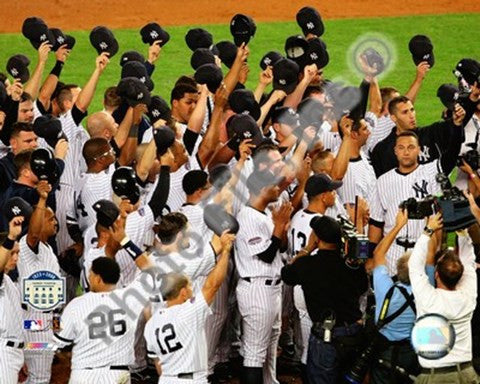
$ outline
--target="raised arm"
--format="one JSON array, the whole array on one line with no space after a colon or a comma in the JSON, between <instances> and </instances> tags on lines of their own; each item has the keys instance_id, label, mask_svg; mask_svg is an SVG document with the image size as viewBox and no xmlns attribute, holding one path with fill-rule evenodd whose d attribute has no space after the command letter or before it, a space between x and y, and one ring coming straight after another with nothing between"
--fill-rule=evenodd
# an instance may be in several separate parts
<instances>
[{"instance_id":1,"label":"raised arm","mask_svg":"<svg viewBox=\"0 0 480 384\"><path fill-rule=\"evenodd\" d=\"M52 189L51 185L45 180L41 180L37 185L37 190L39 197L38 203L37 203L30 219L27 235L26 241L30 248L35 248L38 244L40 240L43 224L45 213L47 207L46 203L48 196Z\"/></svg>"},{"instance_id":2,"label":"raised arm","mask_svg":"<svg viewBox=\"0 0 480 384\"><path fill-rule=\"evenodd\" d=\"M409 276L414 296L417 303L422 302L423 305L427 306L427 304L433 297L435 289L431 284L425 270L426 261L430 239L430 235L423 233L417 241L408 262L409 272ZM443 225L443 220L440 212L435 215L428 218L427 227L435 232L436 231L441 229Z\"/></svg>"},{"instance_id":3,"label":"raised arm","mask_svg":"<svg viewBox=\"0 0 480 384\"><path fill-rule=\"evenodd\" d=\"M43 106L46 111L50 108L51 97L55 90L57 86L60 75L66 60L70 52L67 48L67 44L63 44L55 53L56 59L55 65L48 75L40 89L38 100Z\"/></svg>"},{"instance_id":4,"label":"raised arm","mask_svg":"<svg viewBox=\"0 0 480 384\"><path fill-rule=\"evenodd\" d=\"M38 97L40 86L46 62L48 58L48 54L51 50L51 45L48 44L48 42L44 42L39 46L38 51L38 61L34 71L28 82L25 85L24 90L31 95L34 100Z\"/></svg>"},{"instance_id":5,"label":"raised arm","mask_svg":"<svg viewBox=\"0 0 480 384\"><path fill-rule=\"evenodd\" d=\"M302 99L304 93L306 89L310 83L316 75L318 70L316 64L313 64L305 66L303 79L301 80L293 92L286 97L284 104L284 106L291 107L296 110L298 106Z\"/></svg>"},{"instance_id":6,"label":"raised arm","mask_svg":"<svg viewBox=\"0 0 480 384\"><path fill-rule=\"evenodd\" d=\"M249 50L247 46L243 43L237 50L237 55L233 64L231 68L224 78L224 82L226 87L227 93L230 94L235 88L239 80L240 73L242 69L243 65L247 59L249 54Z\"/></svg>"},{"instance_id":7,"label":"raised arm","mask_svg":"<svg viewBox=\"0 0 480 384\"><path fill-rule=\"evenodd\" d=\"M188 127L187 129L197 134L200 134L205 118L207 107L208 97L209 93L208 89L206 85L202 84L198 100L194 109L188 121Z\"/></svg>"},{"instance_id":8,"label":"raised arm","mask_svg":"<svg viewBox=\"0 0 480 384\"><path fill-rule=\"evenodd\" d=\"M216 293L222 284L225 278L227 272L230 253L235 237L236 236L225 231L222 235L220 239L222 245L222 249L221 253L213 270L209 274L204 284L202 289L202 293L204 297L207 304L210 305L213 301Z\"/></svg>"},{"instance_id":9,"label":"raised arm","mask_svg":"<svg viewBox=\"0 0 480 384\"><path fill-rule=\"evenodd\" d=\"M101 75L105 69L109 62L109 53L104 52L96 58L96 66L90 78L83 88L81 92L80 92L76 101L76 105L79 110L83 112L86 112L94 96L97 84Z\"/></svg>"},{"instance_id":10,"label":"raised arm","mask_svg":"<svg viewBox=\"0 0 480 384\"><path fill-rule=\"evenodd\" d=\"M396 237L400 231L406 224L408 220L408 213L406 209L400 209L397 214L396 218L395 225L391 231L379 242L374 251L374 267L386 264L386 255L390 247L394 241Z\"/></svg>"},{"instance_id":11,"label":"raised arm","mask_svg":"<svg viewBox=\"0 0 480 384\"><path fill-rule=\"evenodd\" d=\"M138 104L133 108L132 117L132 123L128 135L127 139L121 149L119 158L118 163L123 166L126 165L130 165L134 160L137 147L138 143L138 131L141 120L143 114L147 112L147 106L144 104Z\"/></svg>"},{"instance_id":12,"label":"raised arm","mask_svg":"<svg viewBox=\"0 0 480 384\"><path fill-rule=\"evenodd\" d=\"M406 96L413 102L411 103L415 103L416 98L427 72L429 71L430 67L430 66L427 61L422 61L424 62L419 63L416 68L416 76L408 91L406 92L405 96Z\"/></svg>"},{"instance_id":13,"label":"raised arm","mask_svg":"<svg viewBox=\"0 0 480 384\"><path fill-rule=\"evenodd\" d=\"M3 273L6 265L10 257L11 251L14 247L15 243L20 235L22 230L22 224L24 220L24 216L15 216L9 223L9 229L7 237L3 243L0 247L0 273Z\"/></svg>"},{"instance_id":14,"label":"raised arm","mask_svg":"<svg viewBox=\"0 0 480 384\"><path fill-rule=\"evenodd\" d=\"M210 124L200 145L198 151L198 158L203 168L207 166L215 152L219 141L220 127L221 126L224 109L227 102L229 93L227 89L226 85L221 85L215 95L215 103Z\"/></svg>"},{"instance_id":15,"label":"raised arm","mask_svg":"<svg viewBox=\"0 0 480 384\"><path fill-rule=\"evenodd\" d=\"M254 93L255 100L259 103L264 92L268 85L272 83L273 79L273 75L272 68L271 66L268 66L265 70L260 73L259 77L259 81L255 90Z\"/></svg>"},{"instance_id":16,"label":"raised arm","mask_svg":"<svg viewBox=\"0 0 480 384\"><path fill-rule=\"evenodd\" d=\"M331 174L332 179L337 180L342 180L345 175L347 171L350 160L350 154L353 143L351 136L351 131L353 120L347 117L348 116L343 116L340 121L340 129L342 130L343 134L342 142L333 164Z\"/></svg>"}]
</instances>

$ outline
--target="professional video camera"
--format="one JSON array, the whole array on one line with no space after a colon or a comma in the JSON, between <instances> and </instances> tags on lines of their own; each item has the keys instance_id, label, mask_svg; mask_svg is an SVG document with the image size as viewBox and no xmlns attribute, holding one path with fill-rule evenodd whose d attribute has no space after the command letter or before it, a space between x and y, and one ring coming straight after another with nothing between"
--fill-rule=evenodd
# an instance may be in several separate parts
<instances>
[{"instance_id":1,"label":"professional video camera","mask_svg":"<svg viewBox=\"0 0 480 384\"><path fill-rule=\"evenodd\" d=\"M443 194L442 196L436 199L436 203L439 209L442 213L443 218L444 230L450 232L466 228L475 223L476 221L471 212L468 200L458 188L451 185L450 181L444 173L438 173L435 180L440 184Z\"/></svg>"},{"instance_id":2,"label":"professional video camera","mask_svg":"<svg viewBox=\"0 0 480 384\"><path fill-rule=\"evenodd\" d=\"M430 216L434 213L434 209L435 199L433 196L428 196L422 200L417 200L413 197L401 202L399 208L403 209L407 209L408 213L408 219L419 220L423 219L426 217Z\"/></svg>"},{"instance_id":3,"label":"professional video camera","mask_svg":"<svg viewBox=\"0 0 480 384\"><path fill-rule=\"evenodd\" d=\"M462 155L459 156L457 160L457 166L462 166L463 164L462 160L466 160L464 161L475 171L479 168L480 162L480 155L476 148L477 148L477 144L475 143L469 143L465 145L473 149L469 150Z\"/></svg>"},{"instance_id":4,"label":"professional video camera","mask_svg":"<svg viewBox=\"0 0 480 384\"><path fill-rule=\"evenodd\" d=\"M338 215L337 218L340 223L342 233L342 237L344 245L343 254L344 252L344 257L348 260L366 260L369 256L369 241L367 235L359 234L356 229L354 224L346 217L342 215Z\"/></svg>"}]
</instances>

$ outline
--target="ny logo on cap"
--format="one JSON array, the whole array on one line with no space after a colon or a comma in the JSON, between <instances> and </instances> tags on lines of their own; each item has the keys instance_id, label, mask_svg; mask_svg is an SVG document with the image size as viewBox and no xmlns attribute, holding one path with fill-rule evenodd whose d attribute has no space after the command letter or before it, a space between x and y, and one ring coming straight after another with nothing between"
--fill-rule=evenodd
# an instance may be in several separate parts
<instances>
[{"instance_id":1,"label":"ny logo on cap","mask_svg":"<svg viewBox=\"0 0 480 384\"><path fill-rule=\"evenodd\" d=\"M285 79L281 79L277 82L279 82L279 84L284 85L286 85L286 80Z\"/></svg>"},{"instance_id":2,"label":"ny logo on cap","mask_svg":"<svg viewBox=\"0 0 480 384\"><path fill-rule=\"evenodd\" d=\"M152 111L152 116L156 117L160 116L160 112L156 109L155 109L153 110Z\"/></svg>"},{"instance_id":3,"label":"ny logo on cap","mask_svg":"<svg viewBox=\"0 0 480 384\"><path fill-rule=\"evenodd\" d=\"M16 216L17 216L21 213L21 209L17 206L13 206L12 209L13 214Z\"/></svg>"},{"instance_id":4,"label":"ny logo on cap","mask_svg":"<svg viewBox=\"0 0 480 384\"><path fill-rule=\"evenodd\" d=\"M40 41L45 41L47 38L45 34L42 34L40 37Z\"/></svg>"},{"instance_id":5,"label":"ny logo on cap","mask_svg":"<svg viewBox=\"0 0 480 384\"><path fill-rule=\"evenodd\" d=\"M251 138L252 136L251 132L249 131L247 131L243 133L244 138Z\"/></svg>"},{"instance_id":6,"label":"ny logo on cap","mask_svg":"<svg viewBox=\"0 0 480 384\"><path fill-rule=\"evenodd\" d=\"M312 22L308 22L306 25L307 28L310 29L314 29L315 27L314 23Z\"/></svg>"},{"instance_id":7,"label":"ny logo on cap","mask_svg":"<svg viewBox=\"0 0 480 384\"><path fill-rule=\"evenodd\" d=\"M146 82L146 80L145 76L144 76L139 79L142 83L144 83Z\"/></svg>"},{"instance_id":8,"label":"ny logo on cap","mask_svg":"<svg viewBox=\"0 0 480 384\"><path fill-rule=\"evenodd\" d=\"M158 33L154 30L153 29L150 33L150 35L153 39L157 39L155 38L159 37Z\"/></svg>"},{"instance_id":9,"label":"ny logo on cap","mask_svg":"<svg viewBox=\"0 0 480 384\"><path fill-rule=\"evenodd\" d=\"M103 41L99 44L99 47L104 50L108 48L108 44Z\"/></svg>"},{"instance_id":10,"label":"ny logo on cap","mask_svg":"<svg viewBox=\"0 0 480 384\"><path fill-rule=\"evenodd\" d=\"M63 43L65 40L62 36L58 36L57 40L59 44L63 44Z\"/></svg>"},{"instance_id":11,"label":"ny logo on cap","mask_svg":"<svg viewBox=\"0 0 480 384\"><path fill-rule=\"evenodd\" d=\"M17 69L15 68L11 68L11 73L13 77L17 76L19 73Z\"/></svg>"},{"instance_id":12,"label":"ny logo on cap","mask_svg":"<svg viewBox=\"0 0 480 384\"><path fill-rule=\"evenodd\" d=\"M264 60L264 64L267 66L269 66L271 63L271 59L268 57L267 56Z\"/></svg>"},{"instance_id":13,"label":"ny logo on cap","mask_svg":"<svg viewBox=\"0 0 480 384\"><path fill-rule=\"evenodd\" d=\"M313 51L310 55L310 57L312 60L316 60L318 59L318 55L314 52Z\"/></svg>"},{"instance_id":14,"label":"ny logo on cap","mask_svg":"<svg viewBox=\"0 0 480 384\"><path fill-rule=\"evenodd\" d=\"M140 92L137 96L137 100L139 100L143 98L144 96L143 92Z\"/></svg>"},{"instance_id":15,"label":"ny logo on cap","mask_svg":"<svg viewBox=\"0 0 480 384\"><path fill-rule=\"evenodd\" d=\"M430 54L427 54L423 56L423 59L426 60L430 58Z\"/></svg>"}]
</instances>

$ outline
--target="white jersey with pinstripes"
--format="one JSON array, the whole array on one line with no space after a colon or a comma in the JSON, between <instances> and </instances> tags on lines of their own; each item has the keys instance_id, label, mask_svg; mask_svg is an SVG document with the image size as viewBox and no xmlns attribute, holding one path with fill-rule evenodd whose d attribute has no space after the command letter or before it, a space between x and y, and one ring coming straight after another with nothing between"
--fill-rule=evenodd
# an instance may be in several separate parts
<instances>
[{"instance_id":1,"label":"white jersey with pinstripes","mask_svg":"<svg viewBox=\"0 0 480 384\"><path fill-rule=\"evenodd\" d=\"M154 216L149 204L141 207L127 216L125 230L126 235L130 238L131 241L143 250L152 245L153 245L153 235ZM121 275L118 286L123 287L131 283L140 272L132 258L127 251L121 249L116 254L115 258L120 267Z\"/></svg>"},{"instance_id":2,"label":"white jersey with pinstripes","mask_svg":"<svg viewBox=\"0 0 480 384\"><path fill-rule=\"evenodd\" d=\"M438 195L441 191L440 187L435 178L437 174L441 169L440 162L436 160L429 163L420 165L413 171L407 174L402 174L397 168L391 170L380 177L377 181L371 201L370 214L370 218L377 222L384 223L383 233L386 234L394 227L396 216L401 202L413 197L420 200L430 195ZM408 236L409 240L415 242L422 232L425 225L424 220L409 220L407 224L398 234L396 238ZM395 250L394 243L387 254L387 267L391 273L396 271L396 260L402 255L397 253L393 256Z\"/></svg>"},{"instance_id":3,"label":"white jersey with pinstripes","mask_svg":"<svg viewBox=\"0 0 480 384\"><path fill-rule=\"evenodd\" d=\"M259 259L257 255L267 249L271 243L271 238L273 233L274 227L270 212L267 209L266 213L261 212L249 206L245 206L240 211L237 216L240 227L235 243L235 262L240 278L257 277L262 277L276 279L280 278L280 271L282 267L282 261L277 253L272 263L266 263Z\"/></svg>"},{"instance_id":4,"label":"white jersey with pinstripes","mask_svg":"<svg viewBox=\"0 0 480 384\"><path fill-rule=\"evenodd\" d=\"M343 184L337 191L339 198L344 205L348 203L353 204L355 203L355 196L361 197L370 203L371 196L376 183L376 177L373 168L368 161L363 155L362 155L355 159L350 159L346 174L342 180Z\"/></svg>"},{"instance_id":5,"label":"white jersey with pinstripes","mask_svg":"<svg viewBox=\"0 0 480 384\"><path fill-rule=\"evenodd\" d=\"M65 168L60 180L60 184L66 184L74 186L81 174L86 171L87 167L82 154L82 150L84 143L88 140L89 136L81 125L76 124L72 116L72 111L70 110L66 113L58 117L62 125L62 130L67 138L69 143L69 149L65 161Z\"/></svg>"},{"instance_id":6,"label":"white jersey with pinstripes","mask_svg":"<svg viewBox=\"0 0 480 384\"><path fill-rule=\"evenodd\" d=\"M61 347L73 344L72 357L72 370L81 369L106 367L114 365L128 365L134 363L134 336L138 318L148 302L149 295L139 279L123 289L116 289L110 292L89 292L72 300L65 308L61 317L61 330L54 337L54 341Z\"/></svg>"},{"instance_id":7,"label":"white jersey with pinstripes","mask_svg":"<svg viewBox=\"0 0 480 384\"><path fill-rule=\"evenodd\" d=\"M92 206L99 200L104 199L111 200L112 195L111 180L112 175L115 170L115 164L111 164L110 167L105 170L98 173L84 173L80 178L75 188L75 205L78 224L82 232L96 222L96 214Z\"/></svg>"},{"instance_id":8,"label":"white jersey with pinstripes","mask_svg":"<svg viewBox=\"0 0 480 384\"><path fill-rule=\"evenodd\" d=\"M371 152L377 144L388 136L392 130L395 125L390 116L391 115L386 115L379 117L369 111L365 115L365 119L370 129L371 133L366 143L366 147L369 152Z\"/></svg>"},{"instance_id":9,"label":"white jersey with pinstripes","mask_svg":"<svg viewBox=\"0 0 480 384\"><path fill-rule=\"evenodd\" d=\"M161 253L157 250L153 251L150 256L154 264L165 274L173 272L183 273L191 279L194 292L201 288L198 282L199 278L207 276L214 267L216 262L216 255L210 243L203 248L203 253L198 252L198 247L191 247L180 252L174 252L166 254ZM202 278L200 282L204 282Z\"/></svg>"},{"instance_id":10,"label":"white jersey with pinstripes","mask_svg":"<svg viewBox=\"0 0 480 384\"><path fill-rule=\"evenodd\" d=\"M182 304L176 305L158 310L146 324L144 334L147 344L148 357L159 358L162 368L162 374L159 383L175 378L182 373L194 373L194 380L201 379L206 379L208 359L205 331L205 323L208 316L212 313L210 308L206 302L201 290L193 297Z\"/></svg>"},{"instance_id":11,"label":"white jersey with pinstripes","mask_svg":"<svg viewBox=\"0 0 480 384\"><path fill-rule=\"evenodd\" d=\"M24 340L22 328L22 310L20 305L21 299L19 290L7 274L2 272L2 283L0 286L0 339L20 342Z\"/></svg>"},{"instance_id":12,"label":"white jersey with pinstripes","mask_svg":"<svg viewBox=\"0 0 480 384\"><path fill-rule=\"evenodd\" d=\"M40 241L38 244L38 254L31 250L26 241L27 234L20 239L19 243L20 249L19 258L17 263L17 267L19 275L19 279L27 278L34 273L38 271L50 271L60 276L60 269L57 258L52 249L49 245Z\"/></svg>"}]
</instances>

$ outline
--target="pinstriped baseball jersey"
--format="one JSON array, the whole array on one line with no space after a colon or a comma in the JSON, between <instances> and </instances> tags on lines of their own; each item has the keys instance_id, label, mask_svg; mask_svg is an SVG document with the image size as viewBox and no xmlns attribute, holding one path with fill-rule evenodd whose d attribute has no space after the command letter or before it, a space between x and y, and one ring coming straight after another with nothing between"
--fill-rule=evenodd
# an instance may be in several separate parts
<instances>
[{"instance_id":1,"label":"pinstriped baseball jersey","mask_svg":"<svg viewBox=\"0 0 480 384\"><path fill-rule=\"evenodd\" d=\"M353 204L355 203L355 195L364 198L368 203L369 201L376 183L376 177L373 168L365 158L362 155L355 159L350 159L346 174L342 180L343 184L337 191L339 197L342 203L344 204L348 203Z\"/></svg>"},{"instance_id":2,"label":"pinstriped baseball jersey","mask_svg":"<svg viewBox=\"0 0 480 384\"><path fill-rule=\"evenodd\" d=\"M390 115L378 117L374 114L369 111L365 115L365 119L370 129L371 134L368 138L366 143L366 147L368 151L372 151L377 144L388 136L395 125L395 124L390 117Z\"/></svg>"},{"instance_id":3,"label":"pinstriped baseball jersey","mask_svg":"<svg viewBox=\"0 0 480 384\"><path fill-rule=\"evenodd\" d=\"M333 152L337 151L341 144L341 138L338 132L326 131L328 132L320 132L317 136L318 139L323 143L324 149L325 150L329 150Z\"/></svg>"},{"instance_id":4,"label":"pinstriped baseball jersey","mask_svg":"<svg viewBox=\"0 0 480 384\"><path fill-rule=\"evenodd\" d=\"M111 164L109 168L99 173L84 173L80 178L75 188L75 201L76 215L80 229L83 231L96 222L96 214L92 207L98 200L103 199L111 200L112 195L111 182L111 177L115 169L115 165Z\"/></svg>"},{"instance_id":5,"label":"pinstriped baseball jersey","mask_svg":"<svg viewBox=\"0 0 480 384\"><path fill-rule=\"evenodd\" d=\"M274 227L270 212L263 213L249 206L245 206L240 211L237 217L240 227L235 243L235 262L240 278L252 277L279 278L280 274L280 270L283 264L281 258L277 255L271 264L262 261L256 256L267 249L271 243L271 237L273 233Z\"/></svg>"},{"instance_id":6,"label":"pinstriped baseball jersey","mask_svg":"<svg viewBox=\"0 0 480 384\"><path fill-rule=\"evenodd\" d=\"M65 308L61 317L61 331L54 335L54 341L62 347L73 343L72 358L72 369L96 368L114 365L128 365L134 362L134 352L133 348L134 336L137 321L148 300L149 295L138 279L131 284L124 288L108 292L89 292L72 300Z\"/></svg>"},{"instance_id":7,"label":"pinstriped baseball jersey","mask_svg":"<svg viewBox=\"0 0 480 384\"><path fill-rule=\"evenodd\" d=\"M249 157L245 162L239 176L239 178L234 190L234 197L232 211L234 216L236 217L241 209L243 207L247 204L249 197L249 192L246 184L248 177L252 174L254 170L254 166L253 159ZM233 169L236 164L236 160L232 160L229 165Z\"/></svg>"},{"instance_id":8,"label":"pinstriped baseball jersey","mask_svg":"<svg viewBox=\"0 0 480 384\"><path fill-rule=\"evenodd\" d=\"M154 220L153 213L149 205L145 205L128 215L126 221L125 232L132 242L143 250L145 250L147 246L153 245L153 230ZM132 258L127 251L121 249L116 254L115 258L120 267L121 273L120 279L118 283L118 287L123 287L131 283L140 272Z\"/></svg>"},{"instance_id":9,"label":"pinstriped baseball jersey","mask_svg":"<svg viewBox=\"0 0 480 384\"><path fill-rule=\"evenodd\" d=\"M159 269L165 273L175 272L182 273L189 277L191 279L194 292L201 287L198 285L205 280L200 278L207 276L214 267L216 262L216 256L211 244L209 244L203 248L203 254L197 253L197 247L192 247L179 253L176 252L167 254L163 254L155 250L150 254L151 259Z\"/></svg>"},{"instance_id":10,"label":"pinstriped baseball jersey","mask_svg":"<svg viewBox=\"0 0 480 384\"><path fill-rule=\"evenodd\" d=\"M176 305L158 310L146 324L144 334L147 344L148 357L157 358L161 360L162 372L161 382L164 377L168 380L170 376L176 376L181 373L195 372L194 379L206 379L207 371L207 348L205 332L205 323L207 318L211 313L211 309L207 304L201 291L194 297L182 304Z\"/></svg>"},{"instance_id":11,"label":"pinstriped baseball jersey","mask_svg":"<svg viewBox=\"0 0 480 384\"><path fill-rule=\"evenodd\" d=\"M83 258L83 266L81 274L81 283L84 290L89 289L89 282L88 280L91 267L94 260L100 257L106 257L105 250L105 246L98 248L96 245L95 247L91 247L86 251L84 251ZM117 286L118 288L118 283Z\"/></svg>"},{"instance_id":12,"label":"pinstriped baseball jersey","mask_svg":"<svg viewBox=\"0 0 480 384\"><path fill-rule=\"evenodd\" d=\"M200 204L184 204L180 207L179 212L183 213L187 217L188 221L188 227L189 231L195 232L198 236L199 242L201 238L206 239L198 245L202 248L213 237L213 233L207 226L203 218L204 210L204 206L201 202Z\"/></svg>"},{"instance_id":13,"label":"pinstriped baseball jersey","mask_svg":"<svg viewBox=\"0 0 480 384\"><path fill-rule=\"evenodd\" d=\"M370 218L378 222L385 223L383 231L385 234L391 231L395 223L395 219L401 202L412 197L420 200L429 195L435 195L441 192L440 187L436 181L435 178L441 167L437 159L433 162L419 165L414 171L407 174L403 174L397 169L393 169L381 176L377 181L371 201L370 214ZM420 235L425 225L424 220L409 220L407 224L399 233L397 237L404 237L408 235L409 241L415 241ZM387 265L389 272L396 271L396 260L402 255L401 248L399 252L394 252L395 248L393 245L387 254Z\"/></svg>"},{"instance_id":14,"label":"pinstriped baseball jersey","mask_svg":"<svg viewBox=\"0 0 480 384\"><path fill-rule=\"evenodd\" d=\"M2 283L0 286L0 339L16 341L24 341L22 326L22 310L20 304L21 300L20 293L18 289L7 274L2 273Z\"/></svg>"},{"instance_id":15,"label":"pinstriped baseball jersey","mask_svg":"<svg viewBox=\"0 0 480 384\"><path fill-rule=\"evenodd\" d=\"M289 256L292 257L296 255L300 250L306 246L312 230L310 226L310 222L314 216L322 216L321 214L304 209L304 210L299 211L292 217L289 230L287 234L288 244L288 248Z\"/></svg>"},{"instance_id":16,"label":"pinstriped baseball jersey","mask_svg":"<svg viewBox=\"0 0 480 384\"><path fill-rule=\"evenodd\" d=\"M59 276L60 274L60 269L57 258L49 244L41 242L38 243L38 254L31 250L26 241L27 234L19 240L20 252L17 267L20 279L28 277L35 272L44 270L53 272Z\"/></svg>"}]
</instances>

